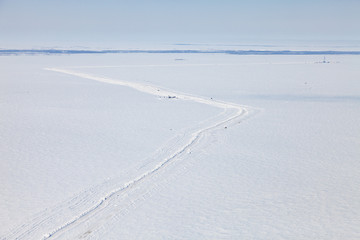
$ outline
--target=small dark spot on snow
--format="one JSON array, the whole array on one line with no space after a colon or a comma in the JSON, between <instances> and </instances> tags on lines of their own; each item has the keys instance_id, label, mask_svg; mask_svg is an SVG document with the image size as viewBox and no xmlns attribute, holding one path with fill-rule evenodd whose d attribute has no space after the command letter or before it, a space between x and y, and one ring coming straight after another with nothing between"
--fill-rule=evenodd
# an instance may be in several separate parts
<instances>
[{"instance_id":1,"label":"small dark spot on snow","mask_svg":"<svg viewBox=\"0 0 360 240\"><path fill-rule=\"evenodd\" d=\"M89 234L93 233L91 232L93 231L89 230L84 233L79 237L80 239L87 238Z\"/></svg>"}]
</instances>

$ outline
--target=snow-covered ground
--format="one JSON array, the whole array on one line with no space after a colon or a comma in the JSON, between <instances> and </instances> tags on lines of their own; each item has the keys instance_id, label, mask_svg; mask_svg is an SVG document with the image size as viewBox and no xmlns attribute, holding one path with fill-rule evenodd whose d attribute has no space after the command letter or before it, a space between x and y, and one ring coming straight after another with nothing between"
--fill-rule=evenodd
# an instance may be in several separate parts
<instances>
[{"instance_id":1,"label":"snow-covered ground","mask_svg":"<svg viewBox=\"0 0 360 240\"><path fill-rule=\"evenodd\" d=\"M0 199L0 239L246 239L360 239L360 124L360 77L360 56L327 56L327 64L315 63L323 60L321 56L248 56L217 54L132 54L21 56L0 56L0 157Z\"/></svg>"}]
</instances>

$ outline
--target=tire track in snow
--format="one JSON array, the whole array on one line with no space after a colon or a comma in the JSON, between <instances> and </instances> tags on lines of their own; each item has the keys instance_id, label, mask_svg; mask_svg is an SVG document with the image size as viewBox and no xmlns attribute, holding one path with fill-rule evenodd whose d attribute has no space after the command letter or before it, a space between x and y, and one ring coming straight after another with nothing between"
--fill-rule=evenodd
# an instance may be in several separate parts
<instances>
[{"instance_id":1,"label":"tire track in snow","mask_svg":"<svg viewBox=\"0 0 360 240\"><path fill-rule=\"evenodd\" d=\"M176 97L177 99L196 102L227 110L235 110L233 114L225 119L210 126L202 128L192 133L190 140L161 162L157 164L154 168L142 174L136 178L126 183L121 187L113 190L105 196L100 199L95 205L52 231L44 235L43 240L48 239L87 216L101 207L114 195L125 191L161 169L174 159L183 153L196 143L202 134L210 130L215 129L226 123L228 123L247 114L248 112L247 108L236 104L213 100L187 94L179 93L154 86L146 84L136 83L112 79L68 70L55 68L46 68L46 70L57 72L106 83L119 85L129 87L144 93L162 97Z\"/></svg>"},{"instance_id":2,"label":"tire track in snow","mask_svg":"<svg viewBox=\"0 0 360 240\"><path fill-rule=\"evenodd\" d=\"M133 82L129 82L125 81L102 77L63 69L53 68L44 68L50 71L58 72L83 78L111 84L119 85L129 87L144 93L162 97L169 97L176 96L177 99L196 102L216 107L224 109L235 109L243 111L245 110L245 107L236 104L224 102L216 100L211 100L201 97L195 96L189 95L191 94L180 93L155 86L152 85Z\"/></svg>"}]
</instances>

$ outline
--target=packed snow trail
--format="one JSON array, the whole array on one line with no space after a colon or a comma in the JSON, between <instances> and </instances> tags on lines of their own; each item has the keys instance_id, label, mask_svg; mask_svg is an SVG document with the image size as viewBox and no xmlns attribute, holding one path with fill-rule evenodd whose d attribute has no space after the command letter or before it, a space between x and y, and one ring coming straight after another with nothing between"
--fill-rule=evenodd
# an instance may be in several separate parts
<instances>
[{"instance_id":1,"label":"packed snow trail","mask_svg":"<svg viewBox=\"0 0 360 240\"><path fill-rule=\"evenodd\" d=\"M155 166L152 170L146 172L129 182L125 183L122 187L115 189L107 195L102 198L96 205L79 215L73 218L73 219L44 236L44 239L48 239L55 234L63 230L70 225L102 206L110 197L131 187L157 171L179 155L184 152L197 141L201 134L233 120L244 115L248 112L244 107L231 103L217 101L212 99L208 99L163 89L152 85L131 82L108 78L90 75L91 74L82 73L63 69L53 68L46 68L46 70L62 73L106 83L119 85L129 87L144 93L167 98L176 98L182 100L191 101L209 105L215 107L225 109L232 109L236 110L233 115L220 122L218 122L211 126L195 131L192 135L190 140L186 144L182 146L174 153Z\"/></svg>"},{"instance_id":2,"label":"packed snow trail","mask_svg":"<svg viewBox=\"0 0 360 240\"><path fill-rule=\"evenodd\" d=\"M220 115L225 115L225 118L219 119L207 126L194 130L190 133L190 137L187 142L186 142L175 150L169 149L173 152L168 153L169 155L151 169L147 171L130 181L114 189L100 199L91 207L74 217L72 219L61 225L44 235L43 239L49 239L61 232L65 231L65 229L75 224L80 220L88 216L92 213L104 207L111 197L122 192L123 192L137 184L164 167L173 160L180 156L181 154L186 152L197 143L202 135L207 132L213 130L223 127L241 117L242 118L249 113L250 107L248 110L246 107L235 104L205 98L177 92L146 84L130 82L87 74L63 69L53 68L46 68L46 70L57 72L83 78L105 83L119 85L129 87L144 93L166 98L175 98L181 100L192 101L223 109L225 111ZM36 229L31 229L26 230L19 236L25 238ZM34 225L37 227L38 223Z\"/></svg>"},{"instance_id":3,"label":"packed snow trail","mask_svg":"<svg viewBox=\"0 0 360 240\"><path fill-rule=\"evenodd\" d=\"M168 98L176 97L177 99L197 102L224 109L236 109L241 112L246 111L245 107L241 106L231 103L223 102L211 99L207 99L202 97L193 96L188 94L174 92L174 91L163 89L162 88L146 84L131 82L108 78L90 75L90 74L83 73L67 70L55 68L46 68L46 70L58 72L75 76L87 79L89 79L101 82L129 87L139 91L145 93L161 97L170 97Z\"/></svg>"}]
</instances>

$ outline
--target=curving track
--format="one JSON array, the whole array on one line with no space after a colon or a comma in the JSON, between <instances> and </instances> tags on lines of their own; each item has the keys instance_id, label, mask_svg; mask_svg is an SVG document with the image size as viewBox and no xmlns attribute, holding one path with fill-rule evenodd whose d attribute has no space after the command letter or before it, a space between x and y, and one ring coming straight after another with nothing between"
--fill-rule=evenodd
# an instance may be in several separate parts
<instances>
[{"instance_id":1,"label":"curving track","mask_svg":"<svg viewBox=\"0 0 360 240\"><path fill-rule=\"evenodd\" d=\"M164 170L171 163L182 158L194 148L199 142L203 138L210 132L218 130L235 123L239 123L239 119L243 119L251 113L257 112L255 109L231 103L219 101L177 92L151 85L131 82L97 76L66 69L52 68L45 68L47 70L110 84L114 84L132 88L141 92L161 97L172 98L200 103L225 110L220 115L208 120L205 124L200 124L196 129L192 129L185 133L181 140L174 144L170 144L160 151L163 153L157 157L162 160L156 165L149 169L145 169L142 174L126 183L116 187L112 190L104 194L97 200L91 197L91 191L80 201L88 203L92 201L93 205L62 224L55 223L56 214L67 208L75 208L81 204L74 204L77 200L73 199L57 209L48 213L41 214L32 222L22 226L4 239L29 239L38 238L43 225L47 225L46 229L53 228L48 233L41 233L44 239L52 239L58 237L69 229L72 229L83 223L93 215L99 213L108 207L113 198L119 198L120 194L125 194L128 190L148 180L151 181L151 177L161 170Z\"/></svg>"}]
</instances>

